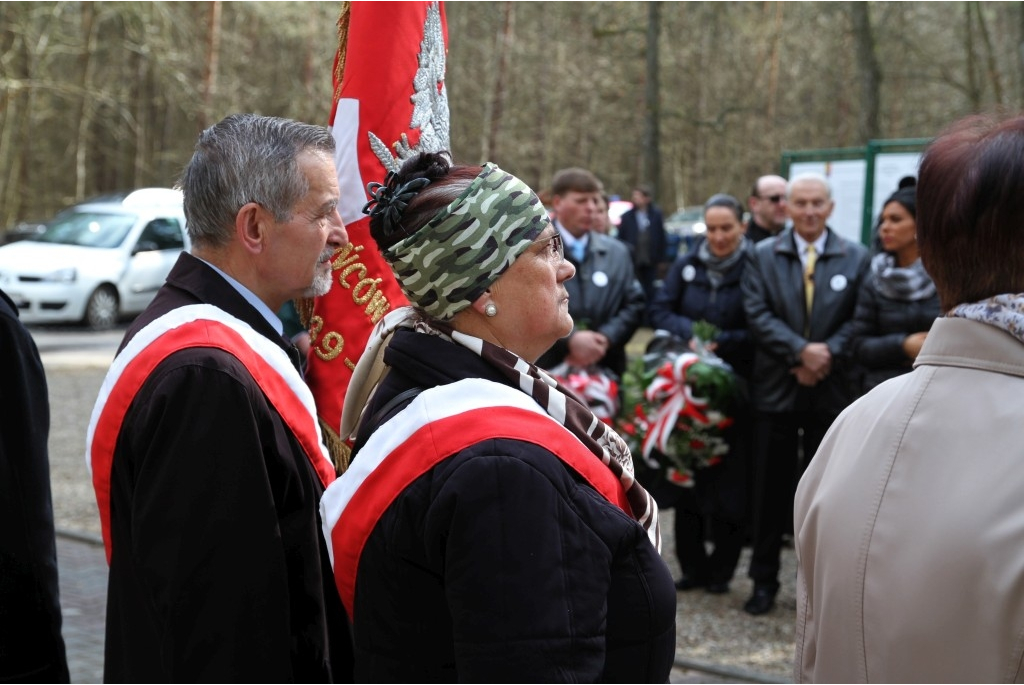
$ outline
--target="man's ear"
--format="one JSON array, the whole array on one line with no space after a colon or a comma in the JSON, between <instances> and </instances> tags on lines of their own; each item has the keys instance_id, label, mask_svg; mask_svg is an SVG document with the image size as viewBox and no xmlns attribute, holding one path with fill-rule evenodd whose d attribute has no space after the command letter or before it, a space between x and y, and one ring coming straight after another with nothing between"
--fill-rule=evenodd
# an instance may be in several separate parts
<instances>
[{"instance_id":1,"label":"man's ear","mask_svg":"<svg viewBox=\"0 0 1024 685\"><path fill-rule=\"evenodd\" d=\"M239 243L247 251L255 254L262 252L265 247L267 224L267 212L258 203L250 202L243 206L236 215L235 222L235 233Z\"/></svg>"}]
</instances>

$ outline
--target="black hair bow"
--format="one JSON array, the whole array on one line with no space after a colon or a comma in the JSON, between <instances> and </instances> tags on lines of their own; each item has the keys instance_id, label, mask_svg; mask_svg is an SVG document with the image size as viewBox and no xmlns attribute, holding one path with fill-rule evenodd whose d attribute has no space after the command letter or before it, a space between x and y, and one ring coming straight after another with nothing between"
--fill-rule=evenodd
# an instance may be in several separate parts
<instances>
[{"instance_id":1,"label":"black hair bow","mask_svg":"<svg viewBox=\"0 0 1024 685\"><path fill-rule=\"evenodd\" d=\"M388 171L383 184L375 182L367 184L367 191L371 198L361 210L372 218L379 218L383 223L383 228L386 235L391 234L399 229L399 223L402 214L408 205L419 191L431 182L426 178L419 178L413 179L403 184L399 184L397 175L392 171Z\"/></svg>"}]
</instances>

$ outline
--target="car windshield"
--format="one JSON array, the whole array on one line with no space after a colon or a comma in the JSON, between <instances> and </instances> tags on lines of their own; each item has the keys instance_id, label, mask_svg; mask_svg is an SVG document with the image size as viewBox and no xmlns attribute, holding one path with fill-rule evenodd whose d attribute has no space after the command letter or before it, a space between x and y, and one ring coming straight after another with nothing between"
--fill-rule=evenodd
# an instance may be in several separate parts
<instances>
[{"instance_id":1,"label":"car windshield","mask_svg":"<svg viewBox=\"0 0 1024 685\"><path fill-rule=\"evenodd\" d=\"M48 223L44 232L32 239L36 241L100 248L111 248L120 245L138 218L132 214L111 214L95 212L66 212L60 214Z\"/></svg>"}]
</instances>

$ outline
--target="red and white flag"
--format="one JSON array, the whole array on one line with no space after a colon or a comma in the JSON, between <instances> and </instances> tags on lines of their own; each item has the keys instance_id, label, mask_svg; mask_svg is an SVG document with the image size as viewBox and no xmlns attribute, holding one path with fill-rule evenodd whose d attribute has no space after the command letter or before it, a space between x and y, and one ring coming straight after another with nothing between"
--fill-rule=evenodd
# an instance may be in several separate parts
<instances>
[{"instance_id":1,"label":"red and white flag","mask_svg":"<svg viewBox=\"0 0 1024 685\"><path fill-rule=\"evenodd\" d=\"M408 304L369 233L369 220L361 211L368 199L365 186L372 182L383 182L386 173L417 152L449 149L449 112L444 82L447 50L447 26L442 2L344 2L339 20L339 47L335 59L333 104L330 123L337 145L335 158L341 194L339 210L351 242L335 256L333 263L335 282L328 294L314 300L311 314L307 312L312 340L306 379L314 396L322 429L337 464L344 469L347 457L339 458L339 429L344 398L352 373L374 326L389 310Z\"/></svg>"}]
</instances>

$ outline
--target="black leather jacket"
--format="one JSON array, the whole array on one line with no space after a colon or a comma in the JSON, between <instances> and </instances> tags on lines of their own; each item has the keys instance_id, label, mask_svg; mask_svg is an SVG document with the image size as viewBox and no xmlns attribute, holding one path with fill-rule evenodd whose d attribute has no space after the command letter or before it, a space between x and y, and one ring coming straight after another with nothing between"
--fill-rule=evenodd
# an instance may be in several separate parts
<instances>
[{"instance_id":1,"label":"black leather jacket","mask_svg":"<svg viewBox=\"0 0 1024 685\"><path fill-rule=\"evenodd\" d=\"M850 356L861 367L862 377L859 392L865 393L886 380L908 372L912 369L913 360L908 357L903 348L903 339L914 333L928 331L935 319L943 315L937 294L918 300L897 300L884 296L879 292L875 275L869 274L862 285L856 309L851 337Z\"/></svg>"},{"instance_id":2,"label":"black leather jacket","mask_svg":"<svg viewBox=\"0 0 1024 685\"><path fill-rule=\"evenodd\" d=\"M818 257L814 275L815 293L808 337L804 335L807 316L804 301L803 270L791 227L776 236L758 243L751 252L742 283L747 320L756 348L752 392L756 408L761 411L776 412L810 410L827 415L838 415L852 399L844 362L848 347L857 295L869 266L869 255L865 247L841 237L828 228L824 252ZM799 364L799 352L810 342L826 342L833 357L832 372L812 389L799 385L790 370Z\"/></svg>"}]
</instances>

